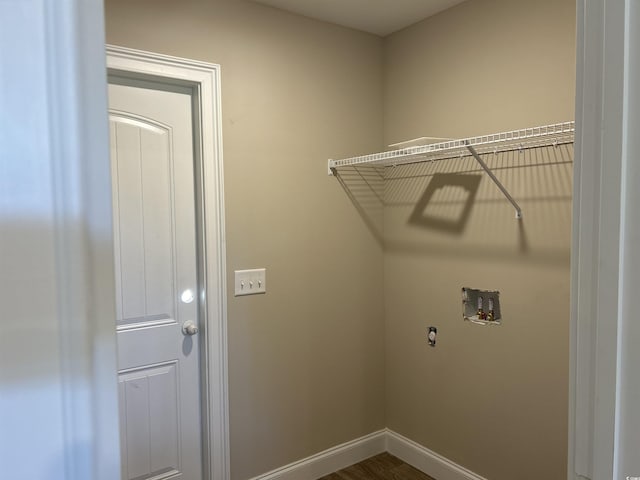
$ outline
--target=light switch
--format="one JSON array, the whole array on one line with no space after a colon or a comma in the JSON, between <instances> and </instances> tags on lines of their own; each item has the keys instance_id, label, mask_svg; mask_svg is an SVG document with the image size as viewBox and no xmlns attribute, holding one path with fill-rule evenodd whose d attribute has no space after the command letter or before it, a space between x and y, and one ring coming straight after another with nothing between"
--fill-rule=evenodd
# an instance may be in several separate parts
<instances>
[{"instance_id":1,"label":"light switch","mask_svg":"<svg viewBox=\"0 0 640 480\"><path fill-rule=\"evenodd\" d=\"M240 296L266 293L266 269L262 268L260 269L238 270L235 271L235 296Z\"/></svg>"}]
</instances>

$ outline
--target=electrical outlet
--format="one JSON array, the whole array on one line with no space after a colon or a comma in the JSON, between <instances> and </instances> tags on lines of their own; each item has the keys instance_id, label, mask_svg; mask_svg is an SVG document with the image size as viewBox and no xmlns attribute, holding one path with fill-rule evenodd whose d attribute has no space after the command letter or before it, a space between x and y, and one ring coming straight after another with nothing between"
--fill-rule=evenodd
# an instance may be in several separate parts
<instances>
[{"instance_id":1,"label":"electrical outlet","mask_svg":"<svg viewBox=\"0 0 640 480\"><path fill-rule=\"evenodd\" d=\"M239 270L235 270L235 296L242 296L247 295L262 294L266 293L266 269L262 268L261 269Z\"/></svg>"},{"instance_id":2,"label":"electrical outlet","mask_svg":"<svg viewBox=\"0 0 640 480\"><path fill-rule=\"evenodd\" d=\"M437 327L429 327L427 336L428 340L429 346L434 347L436 346L437 331Z\"/></svg>"}]
</instances>

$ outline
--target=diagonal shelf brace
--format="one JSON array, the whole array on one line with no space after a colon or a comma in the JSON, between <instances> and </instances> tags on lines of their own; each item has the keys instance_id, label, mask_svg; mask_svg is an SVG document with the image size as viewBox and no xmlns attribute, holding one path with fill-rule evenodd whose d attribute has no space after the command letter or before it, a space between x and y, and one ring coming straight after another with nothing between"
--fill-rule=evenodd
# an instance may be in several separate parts
<instances>
[{"instance_id":1,"label":"diagonal shelf brace","mask_svg":"<svg viewBox=\"0 0 640 480\"><path fill-rule=\"evenodd\" d=\"M474 148L467 140L466 146L469 151L476 160L504 195L511 204L512 204L516 211L515 217L518 219L522 219L522 210L518 204L502 184L496 177Z\"/></svg>"}]
</instances>

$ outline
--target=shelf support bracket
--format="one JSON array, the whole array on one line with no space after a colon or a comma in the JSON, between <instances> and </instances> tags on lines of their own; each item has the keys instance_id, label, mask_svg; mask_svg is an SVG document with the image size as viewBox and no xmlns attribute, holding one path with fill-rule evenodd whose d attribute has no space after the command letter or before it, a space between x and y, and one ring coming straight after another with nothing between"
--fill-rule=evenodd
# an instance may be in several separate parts
<instances>
[{"instance_id":1,"label":"shelf support bracket","mask_svg":"<svg viewBox=\"0 0 640 480\"><path fill-rule=\"evenodd\" d=\"M337 174L336 168L331 164L333 164L333 160L329 159L328 162L328 169L327 171L329 176L336 176Z\"/></svg>"},{"instance_id":2,"label":"shelf support bracket","mask_svg":"<svg viewBox=\"0 0 640 480\"><path fill-rule=\"evenodd\" d=\"M519 205L509 193L500 181L496 177L474 148L473 146L466 142L466 146L471 154L484 170L487 174L500 190L511 204L512 204L516 211L515 217L518 219L522 219L522 211Z\"/></svg>"}]
</instances>

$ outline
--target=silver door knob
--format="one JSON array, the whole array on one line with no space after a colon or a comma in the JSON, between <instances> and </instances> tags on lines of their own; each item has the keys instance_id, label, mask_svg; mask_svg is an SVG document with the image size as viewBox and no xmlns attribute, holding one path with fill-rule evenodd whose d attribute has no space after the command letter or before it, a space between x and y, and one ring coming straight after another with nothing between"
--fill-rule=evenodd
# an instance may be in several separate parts
<instances>
[{"instance_id":1,"label":"silver door knob","mask_svg":"<svg viewBox=\"0 0 640 480\"><path fill-rule=\"evenodd\" d=\"M188 335L190 336L194 335L198 333L198 328L194 322L192 321L187 321L183 323L182 327L182 331L184 335Z\"/></svg>"}]
</instances>

